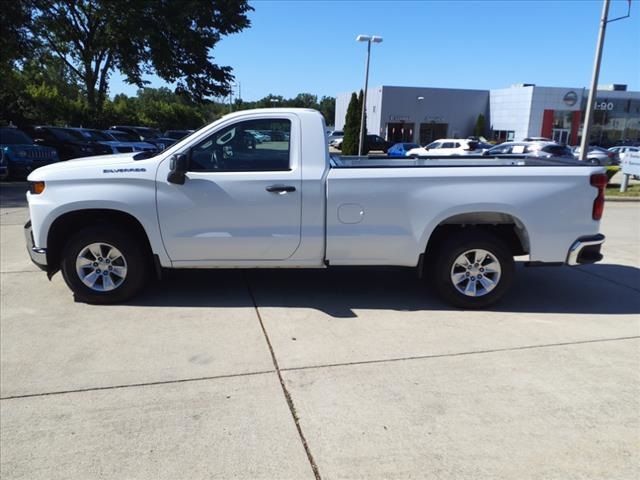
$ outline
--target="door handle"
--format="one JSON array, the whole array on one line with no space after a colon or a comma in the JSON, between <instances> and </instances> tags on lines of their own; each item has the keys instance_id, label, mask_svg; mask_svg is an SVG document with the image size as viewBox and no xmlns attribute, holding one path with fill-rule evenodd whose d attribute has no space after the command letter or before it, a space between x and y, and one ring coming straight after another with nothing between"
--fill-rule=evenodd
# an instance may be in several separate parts
<instances>
[{"instance_id":1,"label":"door handle","mask_svg":"<svg viewBox=\"0 0 640 480\"><path fill-rule=\"evenodd\" d=\"M275 193L282 194L296 191L296 188L293 186L277 184L278 185L273 185L266 187L266 191L271 193Z\"/></svg>"}]
</instances>

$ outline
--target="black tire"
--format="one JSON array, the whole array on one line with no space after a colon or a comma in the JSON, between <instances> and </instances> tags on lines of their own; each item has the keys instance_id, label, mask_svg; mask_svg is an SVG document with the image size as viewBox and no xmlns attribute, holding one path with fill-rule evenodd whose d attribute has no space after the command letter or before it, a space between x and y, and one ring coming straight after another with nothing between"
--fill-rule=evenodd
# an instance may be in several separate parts
<instances>
[{"instance_id":1,"label":"black tire","mask_svg":"<svg viewBox=\"0 0 640 480\"><path fill-rule=\"evenodd\" d=\"M494 304L500 300L512 284L515 268L512 252L502 239L488 232L478 229L469 228L451 234L442 240L436 248L425 267L424 277L432 280L431 284L441 299L453 306L465 309L478 309L487 307ZM470 296L458 290L452 279L456 260L465 253L474 250L484 250L494 257L485 259L485 267L493 260L498 262L500 269L500 274L490 273L488 268L484 268L482 264L478 267L471 267L469 279L464 280L457 286L461 288L466 287L474 275L478 275L480 267L486 279L496 280L497 284L489 291L482 293L485 289L479 277L475 283L479 289L479 296ZM467 275L467 271L456 266L457 272Z\"/></svg>"},{"instance_id":2,"label":"black tire","mask_svg":"<svg viewBox=\"0 0 640 480\"><path fill-rule=\"evenodd\" d=\"M111 304L124 302L137 294L146 285L150 264L148 252L145 251L144 243L132 235L119 231L117 225L100 227L89 227L80 231L71 237L63 249L61 263L61 269L63 277L68 286L74 293L76 300L94 304ZM85 285L76 270L76 261L80 253L88 246L96 243L103 243L114 247L118 250L126 263L126 274L123 279L111 276L110 278L116 278L115 283L121 282L113 290L105 291L98 291Z\"/></svg>"}]
</instances>

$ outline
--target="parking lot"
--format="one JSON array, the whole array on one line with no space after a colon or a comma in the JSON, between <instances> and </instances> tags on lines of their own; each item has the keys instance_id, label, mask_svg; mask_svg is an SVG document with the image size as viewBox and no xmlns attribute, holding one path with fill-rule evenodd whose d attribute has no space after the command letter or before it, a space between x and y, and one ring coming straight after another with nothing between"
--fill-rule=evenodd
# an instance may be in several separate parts
<instances>
[{"instance_id":1,"label":"parking lot","mask_svg":"<svg viewBox=\"0 0 640 480\"><path fill-rule=\"evenodd\" d=\"M0 184L0 476L4 479L194 479L198 478L281 479L430 478L449 479L638 479L640 473L640 203L607 203L601 230L607 237L602 264L572 268L518 268L516 282L504 302L487 311L459 311L444 305L416 279L414 271L404 269L260 270L176 271L150 286L142 296L123 306L95 306L76 303L59 274L50 281L31 263L25 250L22 227L28 217L23 194L25 183Z\"/></svg>"}]
</instances>

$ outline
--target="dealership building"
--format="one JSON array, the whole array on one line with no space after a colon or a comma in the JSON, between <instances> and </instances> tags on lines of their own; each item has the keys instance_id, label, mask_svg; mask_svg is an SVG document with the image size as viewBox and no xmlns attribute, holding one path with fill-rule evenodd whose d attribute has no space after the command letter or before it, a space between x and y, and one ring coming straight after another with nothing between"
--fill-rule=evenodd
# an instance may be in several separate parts
<instances>
[{"instance_id":1,"label":"dealership building","mask_svg":"<svg viewBox=\"0 0 640 480\"><path fill-rule=\"evenodd\" d=\"M479 115L483 115L485 119L484 137L498 141L521 140L527 137L545 137L570 145L576 145L580 143L585 108L589 91L583 88L542 87L531 84L518 84L507 88L488 90L476 90L385 86L369 89L367 97L367 133L375 133L391 141L415 142L423 145L439 138L465 138L473 134ZM640 92L627 91L626 85L616 85L599 86L590 143L608 146L624 141L640 141ZM337 95L336 106L335 128L342 130L351 93Z\"/></svg>"}]
</instances>

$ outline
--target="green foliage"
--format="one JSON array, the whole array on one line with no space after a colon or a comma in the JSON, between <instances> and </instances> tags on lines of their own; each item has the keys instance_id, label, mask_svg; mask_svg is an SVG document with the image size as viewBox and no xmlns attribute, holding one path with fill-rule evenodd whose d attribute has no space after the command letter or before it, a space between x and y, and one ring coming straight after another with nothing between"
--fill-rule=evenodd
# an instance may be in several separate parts
<instances>
[{"instance_id":1,"label":"green foliage","mask_svg":"<svg viewBox=\"0 0 640 480\"><path fill-rule=\"evenodd\" d=\"M142 88L145 84L144 75L154 73L166 81L176 83L176 92L190 99L199 101L211 96L228 94L232 78L231 67L215 65L211 52L222 36L238 32L251 25L246 13L252 10L246 0L162 0L22 0L17 2L2 2L12 5L16 3L22 7L12 7L11 18L19 22L11 35L12 43L19 45L25 39L31 39L37 56L46 55L53 56L64 62L83 87L89 111L99 117L107 100L109 77L113 71L120 71L128 82ZM27 60L26 53L17 60ZM3 31L5 24L5 14L2 15Z\"/></svg>"},{"instance_id":2,"label":"green foliage","mask_svg":"<svg viewBox=\"0 0 640 480\"><path fill-rule=\"evenodd\" d=\"M360 104L355 93L353 92L347 109L346 118L345 116L344 135L342 145L342 153L345 155L356 155L358 152L360 125Z\"/></svg>"},{"instance_id":3,"label":"green foliage","mask_svg":"<svg viewBox=\"0 0 640 480\"><path fill-rule=\"evenodd\" d=\"M611 165L606 167L606 173L608 180L609 182L615 174L619 172L621 168L618 166Z\"/></svg>"},{"instance_id":4,"label":"green foliage","mask_svg":"<svg viewBox=\"0 0 640 480\"><path fill-rule=\"evenodd\" d=\"M485 117L483 114L479 114L477 118L475 126L473 135L477 137L480 137L485 135L486 131L486 122Z\"/></svg>"}]
</instances>

